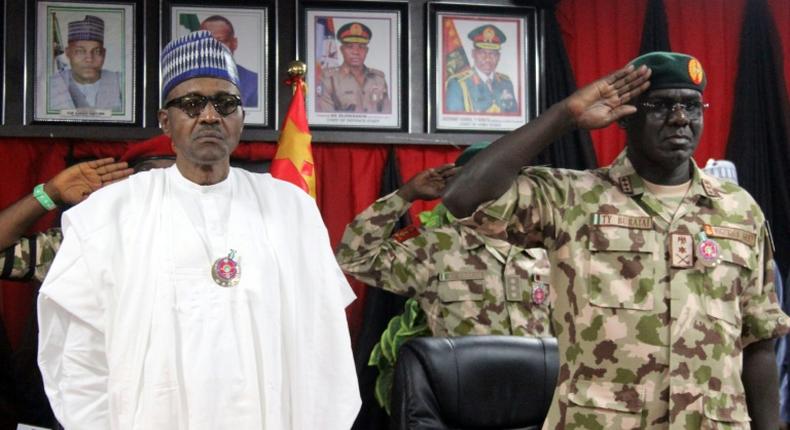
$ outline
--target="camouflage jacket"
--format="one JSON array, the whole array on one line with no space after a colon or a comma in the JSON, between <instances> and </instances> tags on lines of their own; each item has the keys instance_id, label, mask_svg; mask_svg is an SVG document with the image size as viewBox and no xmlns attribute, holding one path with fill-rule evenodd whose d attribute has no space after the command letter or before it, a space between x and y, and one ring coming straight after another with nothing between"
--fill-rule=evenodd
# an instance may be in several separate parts
<instances>
[{"instance_id":1,"label":"camouflage jacket","mask_svg":"<svg viewBox=\"0 0 790 430\"><path fill-rule=\"evenodd\" d=\"M370 285L380 287L397 294L416 297L426 315L429 328L434 336L455 336L489 334L509 334L531 336L551 336L550 311L548 306L549 282L549 268L544 249L525 249L508 245L505 241L485 240L469 228L456 224L431 229L410 227L389 238L396 221L408 210L410 204L394 193L380 199L356 217L346 229L336 255L341 268L348 274ZM504 250L496 250L496 242L503 246Z\"/></svg>"},{"instance_id":2,"label":"camouflage jacket","mask_svg":"<svg viewBox=\"0 0 790 430\"><path fill-rule=\"evenodd\" d=\"M62 242L63 236L60 228L53 228L46 231L22 238L13 245L0 252L0 279L9 280L34 280L42 282L47 273Z\"/></svg>"},{"instance_id":3,"label":"camouflage jacket","mask_svg":"<svg viewBox=\"0 0 790 430\"><path fill-rule=\"evenodd\" d=\"M527 168L505 194L462 221L494 236L527 246L545 245L552 267L554 329L559 341L561 366L558 386L544 429L606 428L749 429L749 418L741 376L743 348L755 341L780 336L788 331L788 318L779 308L773 282L772 253L761 210L748 193L733 184L718 181L694 166L691 186L674 215L647 189L623 151L611 166L592 171L577 171L543 168ZM702 251L709 262L716 253L697 249L708 238L719 244L719 264L703 264Z\"/></svg>"}]
</instances>

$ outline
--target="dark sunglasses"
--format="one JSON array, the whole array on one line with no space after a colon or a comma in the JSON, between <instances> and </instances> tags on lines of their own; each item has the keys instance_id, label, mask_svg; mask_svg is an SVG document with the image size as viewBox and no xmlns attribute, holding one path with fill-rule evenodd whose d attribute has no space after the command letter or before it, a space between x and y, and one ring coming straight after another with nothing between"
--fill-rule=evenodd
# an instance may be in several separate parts
<instances>
[{"instance_id":1,"label":"dark sunglasses","mask_svg":"<svg viewBox=\"0 0 790 430\"><path fill-rule=\"evenodd\" d=\"M177 107L184 111L191 119L199 116L208 103L210 101L216 111L224 117L234 113L242 103L239 96L231 94L221 94L214 96L207 96L191 94L170 100L166 104L164 108Z\"/></svg>"}]
</instances>

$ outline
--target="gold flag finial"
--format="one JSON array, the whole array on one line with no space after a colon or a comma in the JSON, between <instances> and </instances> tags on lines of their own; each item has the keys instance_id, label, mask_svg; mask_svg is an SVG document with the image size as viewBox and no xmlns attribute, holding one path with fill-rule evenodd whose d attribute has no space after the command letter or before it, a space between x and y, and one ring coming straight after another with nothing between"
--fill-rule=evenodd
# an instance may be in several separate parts
<instances>
[{"instance_id":1,"label":"gold flag finial","mask_svg":"<svg viewBox=\"0 0 790 430\"><path fill-rule=\"evenodd\" d=\"M291 85L294 94L296 90L296 85L302 85L303 87L305 98L307 94L307 85L305 81L305 77L307 70L307 64L299 60L295 60L289 63L287 70L289 77L284 83Z\"/></svg>"}]
</instances>

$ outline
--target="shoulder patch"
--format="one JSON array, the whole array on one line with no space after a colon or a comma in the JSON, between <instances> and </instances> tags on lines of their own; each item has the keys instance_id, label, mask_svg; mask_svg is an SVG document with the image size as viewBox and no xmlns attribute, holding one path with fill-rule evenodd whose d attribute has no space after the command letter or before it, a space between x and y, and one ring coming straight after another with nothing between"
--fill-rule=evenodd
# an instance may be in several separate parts
<instances>
[{"instance_id":1,"label":"shoulder patch","mask_svg":"<svg viewBox=\"0 0 790 430\"><path fill-rule=\"evenodd\" d=\"M419 236L420 232L418 228L413 225L409 225L393 234L392 237L395 240L401 243L412 238Z\"/></svg>"}]
</instances>

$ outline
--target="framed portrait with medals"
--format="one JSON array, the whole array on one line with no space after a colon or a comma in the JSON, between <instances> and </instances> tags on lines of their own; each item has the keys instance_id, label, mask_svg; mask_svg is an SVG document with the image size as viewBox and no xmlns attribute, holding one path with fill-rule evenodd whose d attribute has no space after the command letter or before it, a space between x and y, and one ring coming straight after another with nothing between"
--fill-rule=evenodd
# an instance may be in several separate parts
<instances>
[{"instance_id":1,"label":"framed portrait with medals","mask_svg":"<svg viewBox=\"0 0 790 430\"><path fill-rule=\"evenodd\" d=\"M300 7L304 33L300 46L301 56L307 64L306 82L308 90L306 107L310 128L393 129L399 130L405 128L405 76L403 32L406 27L406 5L402 3L382 4L335 2L328 8L325 3L303 2Z\"/></svg>"},{"instance_id":2,"label":"framed portrait with medals","mask_svg":"<svg viewBox=\"0 0 790 430\"><path fill-rule=\"evenodd\" d=\"M529 7L482 7L471 8L467 6L432 4L430 8L430 68L429 84L430 121L432 130L509 131L525 124L538 110L539 70L537 35L539 30L537 9Z\"/></svg>"},{"instance_id":3,"label":"framed portrait with medals","mask_svg":"<svg viewBox=\"0 0 790 430\"><path fill-rule=\"evenodd\" d=\"M33 121L89 122L108 123L135 123L138 117L137 70L137 40L136 25L137 3L102 3L42 1L35 3L35 61L33 85Z\"/></svg>"}]
</instances>

